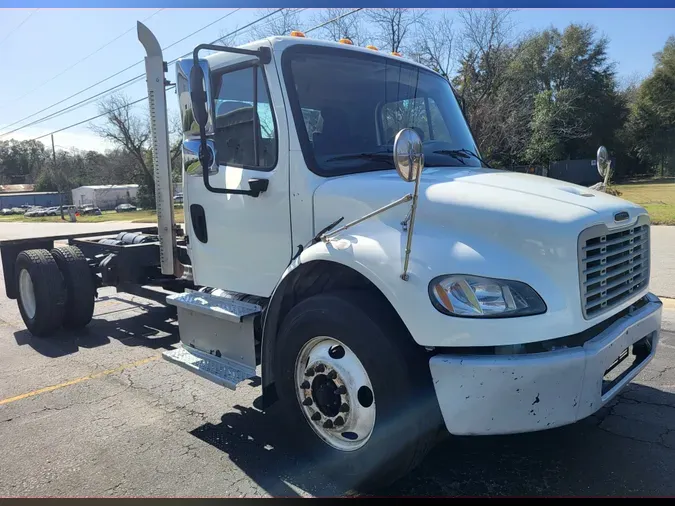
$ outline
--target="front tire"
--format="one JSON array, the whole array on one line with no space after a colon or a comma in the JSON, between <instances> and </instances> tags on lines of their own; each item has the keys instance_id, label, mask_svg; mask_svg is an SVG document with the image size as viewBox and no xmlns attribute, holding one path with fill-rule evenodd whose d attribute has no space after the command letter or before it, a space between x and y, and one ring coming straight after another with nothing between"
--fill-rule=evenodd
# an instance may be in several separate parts
<instances>
[{"instance_id":1,"label":"front tire","mask_svg":"<svg viewBox=\"0 0 675 506\"><path fill-rule=\"evenodd\" d=\"M41 249L22 251L17 257L15 270L18 293L17 301L22 318L28 330L35 336L43 337L52 333L61 326L66 298L66 291L63 277L57 265L49 251Z\"/></svg>"},{"instance_id":2,"label":"front tire","mask_svg":"<svg viewBox=\"0 0 675 506\"><path fill-rule=\"evenodd\" d=\"M294 307L285 318L279 333L274 369L282 415L294 440L316 461L318 471L348 489L369 490L387 485L412 470L432 448L441 427L441 416L431 381L427 356L423 349L416 345L398 316L387 302L378 294L360 291L345 291L317 295L304 300Z\"/></svg>"}]
</instances>

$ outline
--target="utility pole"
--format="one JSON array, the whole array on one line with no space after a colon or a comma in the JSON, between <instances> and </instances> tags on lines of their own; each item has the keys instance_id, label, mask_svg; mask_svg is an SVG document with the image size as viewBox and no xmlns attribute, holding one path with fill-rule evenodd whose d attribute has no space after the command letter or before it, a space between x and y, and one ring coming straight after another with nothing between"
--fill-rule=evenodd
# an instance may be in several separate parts
<instances>
[{"instance_id":1,"label":"utility pole","mask_svg":"<svg viewBox=\"0 0 675 506\"><path fill-rule=\"evenodd\" d=\"M53 161L53 174L55 175L56 179L57 188L59 192L60 206L60 211L61 219L65 221L65 218L63 212L63 198L61 189L60 178L56 175L57 171L56 164L56 156L55 149L54 136L52 133L51 138Z\"/></svg>"}]
</instances>

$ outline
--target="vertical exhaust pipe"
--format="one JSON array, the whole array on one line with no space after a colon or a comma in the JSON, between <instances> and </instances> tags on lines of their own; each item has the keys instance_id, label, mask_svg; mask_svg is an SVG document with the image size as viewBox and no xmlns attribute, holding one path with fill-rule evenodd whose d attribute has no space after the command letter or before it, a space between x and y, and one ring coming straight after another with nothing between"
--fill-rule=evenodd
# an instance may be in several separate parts
<instances>
[{"instance_id":1,"label":"vertical exhaust pipe","mask_svg":"<svg viewBox=\"0 0 675 506\"><path fill-rule=\"evenodd\" d=\"M138 38L144 47L146 52L145 63L150 119L156 204L160 250L161 273L165 275L181 275L176 268L176 234L173 204L173 187L171 173L169 135L165 89L165 66L161 48L154 34L141 22L137 22L137 28Z\"/></svg>"}]
</instances>

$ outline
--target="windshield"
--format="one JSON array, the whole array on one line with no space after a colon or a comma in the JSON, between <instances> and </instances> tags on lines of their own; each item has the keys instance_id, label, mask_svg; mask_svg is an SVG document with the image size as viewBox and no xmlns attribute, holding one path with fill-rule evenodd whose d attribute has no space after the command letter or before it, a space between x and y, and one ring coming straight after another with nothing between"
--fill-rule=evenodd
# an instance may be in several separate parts
<instances>
[{"instance_id":1,"label":"windshield","mask_svg":"<svg viewBox=\"0 0 675 506\"><path fill-rule=\"evenodd\" d=\"M477 157L477 148L450 86L441 76L413 65L370 54L325 47L297 45L285 50L283 60L284 73L294 118L306 162L309 168L320 175L328 176L393 168L392 152L394 139L399 130L406 127L414 128L423 140L425 166L463 167L468 166L479 167L483 165Z\"/></svg>"}]
</instances>

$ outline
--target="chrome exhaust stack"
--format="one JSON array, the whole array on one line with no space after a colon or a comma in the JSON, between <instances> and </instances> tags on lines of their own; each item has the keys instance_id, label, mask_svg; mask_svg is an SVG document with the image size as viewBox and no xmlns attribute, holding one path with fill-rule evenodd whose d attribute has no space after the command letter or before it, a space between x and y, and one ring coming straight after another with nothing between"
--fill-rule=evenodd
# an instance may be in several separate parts
<instances>
[{"instance_id":1,"label":"chrome exhaust stack","mask_svg":"<svg viewBox=\"0 0 675 506\"><path fill-rule=\"evenodd\" d=\"M167 107L165 88L165 73L166 69L161 48L154 34L142 23L138 22L137 27L138 38L144 47L146 52L145 62L150 118L151 133L158 232L160 243L160 262L162 275L183 275L177 261L176 248L176 233L173 204L173 186L171 172Z\"/></svg>"}]
</instances>

